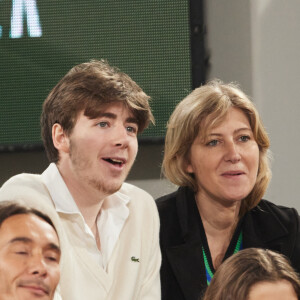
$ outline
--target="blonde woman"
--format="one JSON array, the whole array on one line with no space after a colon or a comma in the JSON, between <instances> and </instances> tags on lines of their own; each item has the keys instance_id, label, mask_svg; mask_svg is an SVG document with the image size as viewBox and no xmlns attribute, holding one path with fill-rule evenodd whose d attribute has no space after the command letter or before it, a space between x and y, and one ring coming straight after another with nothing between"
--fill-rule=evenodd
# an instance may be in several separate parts
<instances>
[{"instance_id":1,"label":"blonde woman","mask_svg":"<svg viewBox=\"0 0 300 300\"><path fill-rule=\"evenodd\" d=\"M281 207L262 199L271 177L268 157L269 139L255 106L243 92L234 84L225 84L216 80L196 89L179 103L169 120L165 144L165 153L163 163L164 174L170 181L179 186L178 190L157 200L161 223L160 239L162 254L161 283L163 300L197 300L207 287L215 271L224 260L244 248L255 247L275 250L288 256L296 270L300 271L300 251L299 216L295 209Z\"/></svg>"}]
</instances>

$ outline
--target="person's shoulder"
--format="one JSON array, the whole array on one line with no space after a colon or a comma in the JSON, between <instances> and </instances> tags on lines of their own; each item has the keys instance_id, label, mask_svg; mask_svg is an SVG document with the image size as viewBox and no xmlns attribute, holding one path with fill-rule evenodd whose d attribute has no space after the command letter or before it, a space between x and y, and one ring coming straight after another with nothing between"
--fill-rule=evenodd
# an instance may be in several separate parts
<instances>
[{"instance_id":1,"label":"person's shoulder","mask_svg":"<svg viewBox=\"0 0 300 300\"><path fill-rule=\"evenodd\" d=\"M138 187L132 184L124 182L121 187L119 191L119 192L128 196L133 199L138 199L141 197L145 198L144 199L153 201L153 197L147 192L141 188Z\"/></svg>"},{"instance_id":2,"label":"person's shoulder","mask_svg":"<svg viewBox=\"0 0 300 300\"><path fill-rule=\"evenodd\" d=\"M1 194L2 193L6 191L11 192L16 192L20 190L22 191L27 190L41 191L45 188L42 181L41 175L37 174L22 173L14 176L7 180L2 186L0 190Z\"/></svg>"},{"instance_id":3,"label":"person's shoulder","mask_svg":"<svg viewBox=\"0 0 300 300\"><path fill-rule=\"evenodd\" d=\"M147 192L141 188L129 183L123 183L120 189L117 193L118 195L128 197L129 201L129 203L128 207L129 207L131 211L133 210L141 212L143 211L156 210L156 207L155 202L152 196Z\"/></svg>"},{"instance_id":4,"label":"person's shoulder","mask_svg":"<svg viewBox=\"0 0 300 300\"><path fill-rule=\"evenodd\" d=\"M294 208L289 207L278 204L276 204L268 200L262 199L258 205L258 207L262 210L272 211L278 213L288 213L296 211L296 209Z\"/></svg>"},{"instance_id":5,"label":"person's shoulder","mask_svg":"<svg viewBox=\"0 0 300 300\"><path fill-rule=\"evenodd\" d=\"M296 219L300 219L297 210L294 208L292 208L281 205L276 204L267 200L262 199L264 200L261 200L257 207L255 207L252 211L254 215L258 215L262 217L263 218L268 214L270 214L284 223L288 223Z\"/></svg>"},{"instance_id":6,"label":"person's shoulder","mask_svg":"<svg viewBox=\"0 0 300 300\"><path fill-rule=\"evenodd\" d=\"M127 183L123 183L121 189L115 194L119 197L126 197L129 201L127 205L129 210L130 220L137 224L143 224L143 228L144 227L150 226L148 229L152 231L150 224L155 224L155 227L157 227L159 223L158 212L153 197L149 193L142 189L134 185Z\"/></svg>"},{"instance_id":7,"label":"person's shoulder","mask_svg":"<svg viewBox=\"0 0 300 300\"><path fill-rule=\"evenodd\" d=\"M47 187L43 183L41 175L37 174L22 173L12 177L4 183L0 189L0 202L6 201L10 201L17 202L23 205L29 206L41 211L50 217L57 227L60 226L55 208Z\"/></svg>"},{"instance_id":8,"label":"person's shoulder","mask_svg":"<svg viewBox=\"0 0 300 300\"><path fill-rule=\"evenodd\" d=\"M14 185L15 186L19 185L21 186L26 185L24 186L31 185L40 184L42 183L41 176L40 174L23 173L13 176L10 178L3 184L1 188Z\"/></svg>"},{"instance_id":9,"label":"person's shoulder","mask_svg":"<svg viewBox=\"0 0 300 300\"><path fill-rule=\"evenodd\" d=\"M42 180L41 175L37 174L22 173L14 176L9 179L4 183L0 189L0 201L16 201L20 199L27 203L41 202L42 198L47 198L46 202L52 203L50 199L50 196L48 191Z\"/></svg>"},{"instance_id":10,"label":"person's shoulder","mask_svg":"<svg viewBox=\"0 0 300 300\"><path fill-rule=\"evenodd\" d=\"M178 193L178 191L175 191L173 192L160 197L155 200L156 204L157 204L158 210L163 210L168 209L176 205L176 200Z\"/></svg>"}]
</instances>

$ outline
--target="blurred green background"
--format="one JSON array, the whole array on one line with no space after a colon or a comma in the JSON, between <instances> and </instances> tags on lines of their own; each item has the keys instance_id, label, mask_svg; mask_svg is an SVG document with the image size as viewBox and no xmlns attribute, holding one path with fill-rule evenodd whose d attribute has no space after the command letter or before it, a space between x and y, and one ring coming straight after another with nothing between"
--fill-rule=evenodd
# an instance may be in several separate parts
<instances>
[{"instance_id":1,"label":"blurred green background","mask_svg":"<svg viewBox=\"0 0 300 300\"><path fill-rule=\"evenodd\" d=\"M61 0L35 1L42 32L42 37L30 37L27 29L29 22L27 17L29 13L25 5L26 0L12 1L0 0L0 141L0 146L5 148L11 145L41 145L39 119L43 102L49 92L64 74L74 65L94 59L106 59L112 65L129 74L152 98L151 105L156 121L156 126L152 126L143 133L142 138L164 138L166 123L176 104L191 91L192 86L191 71L189 13L189 0L156 1L152 0L93 1ZM12 9L13 5L20 5L23 12L23 35L19 38L10 38Z\"/></svg>"}]
</instances>

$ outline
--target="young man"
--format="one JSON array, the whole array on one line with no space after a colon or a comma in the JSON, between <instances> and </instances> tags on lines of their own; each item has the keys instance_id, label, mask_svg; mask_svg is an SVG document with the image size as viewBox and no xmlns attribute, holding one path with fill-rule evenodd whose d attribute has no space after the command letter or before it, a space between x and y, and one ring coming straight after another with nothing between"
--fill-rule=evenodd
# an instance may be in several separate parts
<instances>
[{"instance_id":1,"label":"young man","mask_svg":"<svg viewBox=\"0 0 300 300\"><path fill-rule=\"evenodd\" d=\"M62 267L60 287L63 300L98 300L102 299L123 300L160 300L160 290L159 273L161 258L158 240L159 224L156 207L153 198L143 190L124 182L134 162L138 149L137 134L143 130L153 118L148 102L149 98L130 77L102 61L93 61L76 66L67 73L50 93L44 103L41 121L42 135L47 155L51 163L42 175L22 174L14 177L4 184L0 191L0 199L13 199L23 194L34 196L37 202L42 201L52 204L59 215L63 229L61 239L66 248L67 255L62 257Z\"/></svg>"},{"instance_id":2,"label":"young man","mask_svg":"<svg viewBox=\"0 0 300 300\"><path fill-rule=\"evenodd\" d=\"M49 217L37 210L28 208L15 203L3 203L0 204L0 300L32 300L36 299L43 300L50 300L54 299L54 294L60 278L60 269L59 265L60 259L60 247L58 237L54 226Z\"/></svg>"}]
</instances>

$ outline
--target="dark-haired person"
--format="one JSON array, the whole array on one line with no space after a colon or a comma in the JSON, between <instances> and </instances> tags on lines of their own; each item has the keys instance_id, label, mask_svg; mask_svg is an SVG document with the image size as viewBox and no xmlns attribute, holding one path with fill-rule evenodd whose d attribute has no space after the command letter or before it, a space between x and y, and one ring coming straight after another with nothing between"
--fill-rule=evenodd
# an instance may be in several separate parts
<instances>
[{"instance_id":1,"label":"dark-haired person","mask_svg":"<svg viewBox=\"0 0 300 300\"><path fill-rule=\"evenodd\" d=\"M296 300L300 299L300 282L299 275L294 270L287 259L283 255L269 250L254 248L249 248L240 251L229 258L219 267L214 276L211 283L207 289L203 300L238 300L242 299L253 300Z\"/></svg>"},{"instance_id":2,"label":"dark-haired person","mask_svg":"<svg viewBox=\"0 0 300 300\"><path fill-rule=\"evenodd\" d=\"M234 84L226 84L215 80L194 90L178 104L170 118L166 136L163 166L164 173L169 180L179 186L178 190L157 200L161 223L160 240L162 255L161 282L163 300L197 300L209 283L215 271L223 261L243 248L255 247L275 250L287 256L296 270L300 272L300 220L297 210L279 206L262 199L271 177L268 158L269 139L258 113L252 101Z\"/></svg>"},{"instance_id":3,"label":"dark-haired person","mask_svg":"<svg viewBox=\"0 0 300 300\"><path fill-rule=\"evenodd\" d=\"M61 251L58 236L55 228L51 220L48 216L37 210L23 206L19 204L10 202L2 202L0 205L0 300L32 300L36 299L43 300L61 299L58 295L54 296L60 277L60 261Z\"/></svg>"},{"instance_id":4,"label":"dark-haired person","mask_svg":"<svg viewBox=\"0 0 300 300\"><path fill-rule=\"evenodd\" d=\"M64 300L84 300L114 299L130 300L137 299L153 300L160 299L160 286L159 273L161 258L159 243L159 222L157 208L153 199L149 194L139 188L124 182L134 162L138 149L137 136L153 119L149 104L149 98L135 82L127 75L103 61L93 61L74 66L52 90L44 102L41 120L42 135L47 155L51 163L42 175L24 174L17 175L4 184L0 191L0 199L13 199L24 194L38 202L43 201L53 205L60 218L63 229L61 241L65 243L68 253L67 258L63 256L60 285L61 295Z\"/></svg>"}]
</instances>

